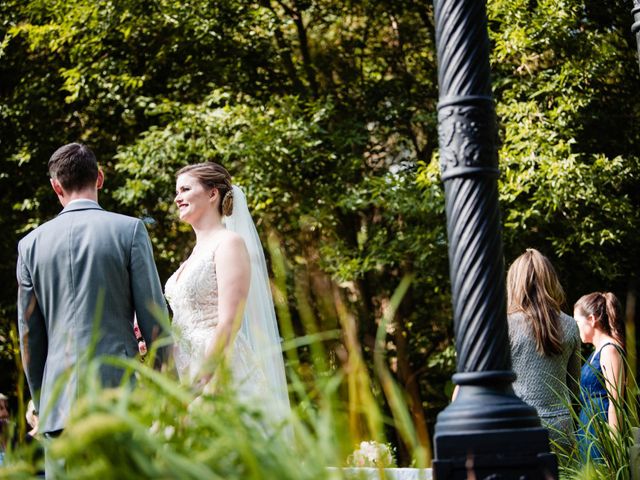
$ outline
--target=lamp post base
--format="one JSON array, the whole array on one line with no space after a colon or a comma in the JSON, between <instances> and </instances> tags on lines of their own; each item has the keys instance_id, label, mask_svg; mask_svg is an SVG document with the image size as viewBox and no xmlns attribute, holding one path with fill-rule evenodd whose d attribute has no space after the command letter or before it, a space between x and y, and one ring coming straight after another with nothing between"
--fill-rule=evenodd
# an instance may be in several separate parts
<instances>
[{"instance_id":1,"label":"lamp post base","mask_svg":"<svg viewBox=\"0 0 640 480\"><path fill-rule=\"evenodd\" d=\"M541 426L536 410L524 402L514 394L511 385L514 375L511 371L495 371L491 372L472 372L453 375L453 380L461 387L457 399L439 414L434 438L435 458L433 462L434 479L439 480L499 480L549 480L558 478L557 459L549 450L548 431Z\"/></svg>"},{"instance_id":2,"label":"lamp post base","mask_svg":"<svg viewBox=\"0 0 640 480\"><path fill-rule=\"evenodd\" d=\"M540 453L536 455L503 455L499 454L479 455L455 458L444 460L435 459L432 464L433 470L433 479L438 480L549 480L558 478L558 470L556 456L550 453ZM491 437L484 436L485 441Z\"/></svg>"}]
</instances>

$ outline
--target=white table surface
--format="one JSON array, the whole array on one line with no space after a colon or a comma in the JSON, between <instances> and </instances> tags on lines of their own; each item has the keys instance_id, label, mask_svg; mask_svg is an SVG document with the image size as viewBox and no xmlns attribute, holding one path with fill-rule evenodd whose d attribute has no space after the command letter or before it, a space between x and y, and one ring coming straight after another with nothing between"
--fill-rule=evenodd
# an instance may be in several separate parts
<instances>
[{"instance_id":1,"label":"white table surface","mask_svg":"<svg viewBox=\"0 0 640 480\"><path fill-rule=\"evenodd\" d=\"M344 468L328 467L330 471L336 474L331 477L336 478L344 478L350 480L380 480L383 478L379 469L375 468ZM386 468L384 471L384 480L432 480L432 469L404 468Z\"/></svg>"}]
</instances>

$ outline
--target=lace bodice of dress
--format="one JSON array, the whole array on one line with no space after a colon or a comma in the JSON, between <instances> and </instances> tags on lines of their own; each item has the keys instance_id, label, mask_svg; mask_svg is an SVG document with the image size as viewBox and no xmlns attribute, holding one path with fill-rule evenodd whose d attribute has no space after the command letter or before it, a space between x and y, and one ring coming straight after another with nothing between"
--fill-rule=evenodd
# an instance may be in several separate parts
<instances>
[{"instance_id":1,"label":"lace bodice of dress","mask_svg":"<svg viewBox=\"0 0 640 480\"><path fill-rule=\"evenodd\" d=\"M165 286L165 295L173 312L173 326L175 337L174 359L179 376L182 381L191 383L200 370L208 347L213 338L218 321L218 285L215 264L216 247L211 250L195 253L170 277ZM267 388L265 376L249 343L242 333L238 332L232 346L230 369L236 391L245 399L263 396Z\"/></svg>"},{"instance_id":2,"label":"lace bodice of dress","mask_svg":"<svg viewBox=\"0 0 640 480\"><path fill-rule=\"evenodd\" d=\"M214 251L195 253L170 277L165 286L165 294L173 313L173 326L176 337L176 346L175 355L176 367L181 379L192 380L201 364L208 343L211 339L218 321L218 291Z\"/></svg>"},{"instance_id":3,"label":"lace bodice of dress","mask_svg":"<svg viewBox=\"0 0 640 480\"><path fill-rule=\"evenodd\" d=\"M215 267L215 251L197 255L192 255L168 280L165 287L165 294L174 313L174 321L181 325L186 321L190 326L198 328L211 328L218 324L218 296L217 279Z\"/></svg>"}]
</instances>

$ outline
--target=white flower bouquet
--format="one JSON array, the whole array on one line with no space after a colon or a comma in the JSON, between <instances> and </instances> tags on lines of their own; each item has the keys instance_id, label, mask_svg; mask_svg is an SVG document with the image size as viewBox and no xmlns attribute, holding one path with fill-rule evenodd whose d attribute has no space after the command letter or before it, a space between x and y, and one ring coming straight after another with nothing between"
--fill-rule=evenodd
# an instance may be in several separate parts
<instances>
[{"instance_id":1,"label":"white flower bouquet","mask_svg":"<svg viewBox=\"0 0 640 480\"><path fill-rule=\"evenodd\" d=\"M390 444L385 444L374 441L362 441L360 445L347 459L347 464L351 467L364 467L387 468L391 468L396 466L393 450Z\"/></svg>"}]
</instances>

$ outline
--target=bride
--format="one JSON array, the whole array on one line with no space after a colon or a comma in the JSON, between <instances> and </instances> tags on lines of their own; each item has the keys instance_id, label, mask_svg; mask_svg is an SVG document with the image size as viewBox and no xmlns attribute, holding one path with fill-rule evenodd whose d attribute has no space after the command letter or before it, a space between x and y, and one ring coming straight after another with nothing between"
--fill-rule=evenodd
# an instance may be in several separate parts
<instances>
[{"instance_id":1,"label":"bride","mask_svg":"<svg viewBox=\"0 0 640 480\"><path fill-rule=\"evenodd\" d=\"M212 365L222 359L228 368L234 390L241 401L259 400L259 404L268 407L269 418L278 423L289 415L290 409L279 336L263 250L242 190L232 185L230 175L220 164L209 162L185 166L177 173L175 201L179 210L179 219L192 225L196 238L196 244L190 256L168 280L165 287L165 294L173 312L173 324L176 331L175 362L181 380L204 390L210 389L215 380Z\"/></svg>"}]
</instances>

